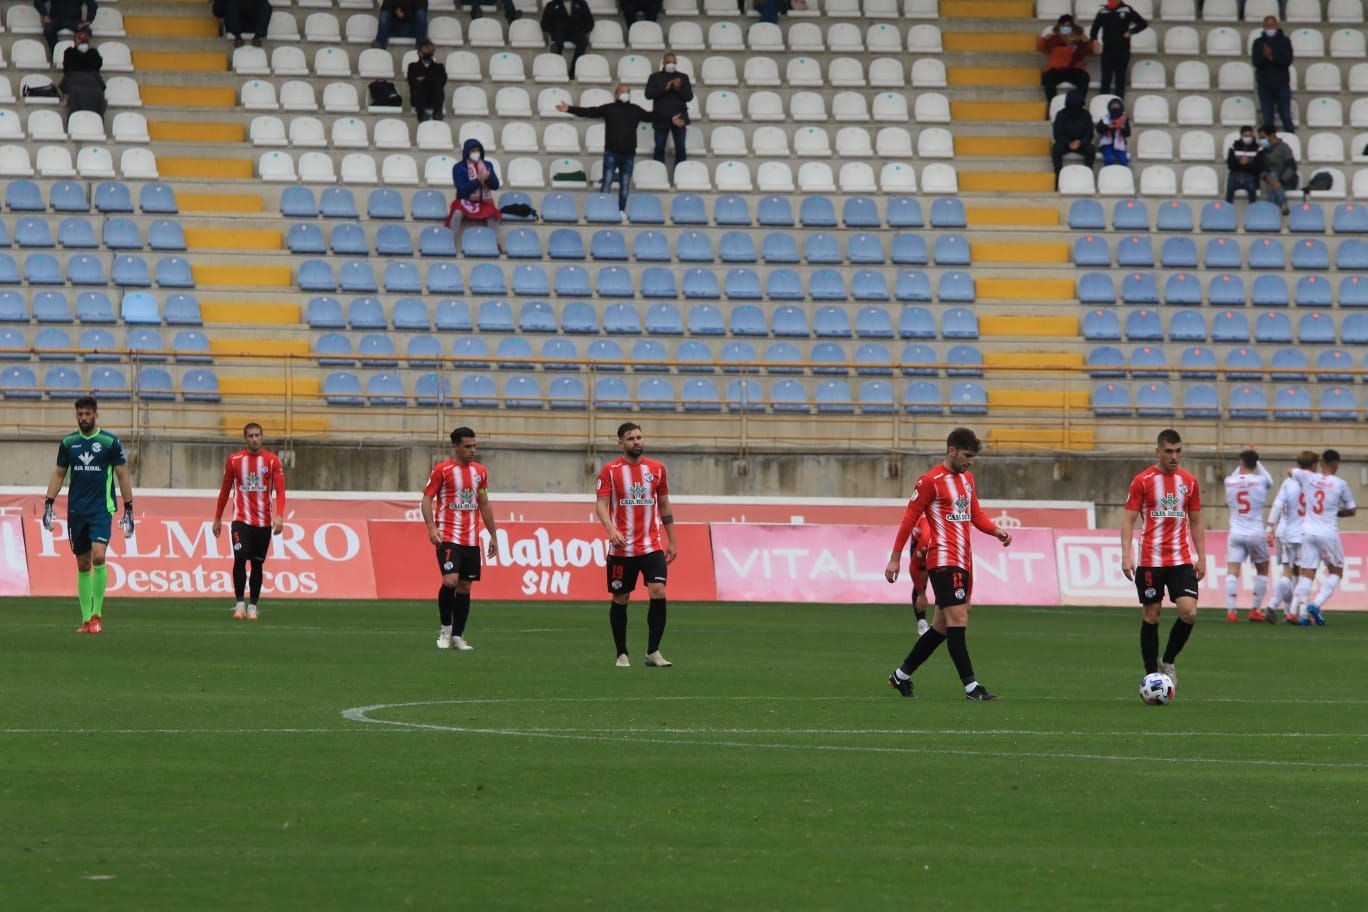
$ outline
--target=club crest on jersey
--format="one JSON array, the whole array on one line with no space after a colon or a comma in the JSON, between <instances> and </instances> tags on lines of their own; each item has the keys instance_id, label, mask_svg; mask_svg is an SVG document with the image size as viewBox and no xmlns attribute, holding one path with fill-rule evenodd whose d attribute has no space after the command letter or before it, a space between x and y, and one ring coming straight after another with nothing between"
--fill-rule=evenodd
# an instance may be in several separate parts
<instances>
[{"instance_id":1,"label":"club crest on jersey","mask_svg":"<svg viewBox=\"0 0 1368 912\"><path fill-rule=\"evenodd\" d=\"M97 453L102 452L102 444L98 441L92 442L91 448L92 452Z\"/></svg>"},{"instance_id":2,"label":"club crest on jersey","mask_svg":"<svg viewBox=\"0 0 1368 912\"><path fill-rule=\"evenodd\" d=\"M1180 484L1178 491L1180 495L1185 496L1189 493L1189 488L1184 484Z\"/></svg>"},{"instance_id":3,"label":"club crest on jersey","mask_svg":"<svg viewBox=\"0 0 1368 912\"><path fill-rule=\"evenodd\" d=\"M619 502L624 506L649 506L655 503L655 499L648 496L649 490L645 483L635 482L628 486L627 496Z\"/></svg>"},{"instance_id":4,"label":"club crest on jersey","mask_svg":"<svg viewBox=\"0 0 1368 912\"><path fill-rule=\"evenodd\" d=\"M969 510L971 501L968 495L962 494L956 498L954 505L954 512L950 513L946 519L957 522L968 522L972 519Z\"/></svg>"},{"instance_id":5,"label":"club crest on jersey","mask_svg":"<svg viewBox=\"0 0 1368 912\"><path fill-rule=\"evenodd\" d=\"M1150 512L1152 518L1183 518L1184 512L1180 509L1178 496L1174 494L1163 494L1159 500L1158 507Z\"/></svg>"}]
</instances>

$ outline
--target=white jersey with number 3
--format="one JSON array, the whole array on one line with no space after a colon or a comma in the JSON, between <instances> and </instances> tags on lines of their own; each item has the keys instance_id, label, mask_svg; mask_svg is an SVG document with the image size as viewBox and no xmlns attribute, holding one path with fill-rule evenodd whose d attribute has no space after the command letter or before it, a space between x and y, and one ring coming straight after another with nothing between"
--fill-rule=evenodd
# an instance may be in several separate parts
<instances>
[{"instance_id":1,"label":"white jersey with number 3","mask_svg":"<svg viewBox=\"0 0 1368 912\"><path fill-rule=\"evenodd\" d=\"M1266 474L1240 469L1226 478L1224 482L1229 513L1229 529L1231 536L1263 536L1263 511L1273 480Z\"/></svg>"},{"instance_id":2,"label":"white jersey with number 3","mask_svg":"<svg viewBox=\"0 0 1368 912\"><path fill-rule=\"evenodd\" d=\"M1327 538L1339 536L1338 515L1341 510L1356 510L1356 505L1346 482L1338 475L1326 475L1297 468L1292 470L1292 477L1301 485L1304 502L1303 535Z\"/></svg>"}]
</instances>

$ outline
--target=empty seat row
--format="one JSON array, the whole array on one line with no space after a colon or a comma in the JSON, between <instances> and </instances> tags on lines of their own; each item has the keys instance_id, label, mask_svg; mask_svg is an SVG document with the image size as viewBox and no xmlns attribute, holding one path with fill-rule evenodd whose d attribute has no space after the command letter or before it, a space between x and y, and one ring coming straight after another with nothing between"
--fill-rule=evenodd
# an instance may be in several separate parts
<instances>
[{"instance_id":1,"label":"empty seat row","mask_svg":"<svg viewBox=\"0 0 1368 912\"><path fill-rule=\"evenodd\" d=\"M51 183L46 202L41 187L32 180L21 179L8 181L5 186L5 206L14 212L43 212L50 207L53 211L78 213L89 212L91 208L91 197L85 184L70 180L59 180ZM104 181L95 186L93 196L94 207L98 212L110 214L135 212L132 193L127 185L117 181ZM138 209L145 214L177 214L179 210L175 192L169 184L158 182L138 185Z\"/></svg>"},{"instance_id":2,"label":"empty seat row","mask_svg":"<svg viewBox=\"0 0 1368 912\"><path fill-rule=\"evenodd\" d=\"M1344 239L1337 245L1333 259L1327 243L1317 238L1298 238L1285 243L1277 237L1238 238L1234 236L1216 235L1206 238L1199 253L1197 242L1187 235L1176 235L1163 238L1157 256L1152 237L1147 234L1121 236L1113 245L1105 235L1086 234L1078 237L1073 244L1072 256L1074 264L1080 266L1118 266L1149 269L1157 264L1165 268L1194 269L1239 270L1242 265L1252 270L1327 270L1332 267L1344 270L1368 271L1368 241L1356 238Z\"/></svg>"},{"instance_id":3,"label":"empty seat row","mask_svg":"<svg viewBox=\"0 0 1368 912\"><path fill-rule=\"evenodd\" d=\"M1153 220L1146 200L1126 197L1111 204L1111 229L1119 231L1149 231L1152 227L1159 231L1191 231L1195 228L1192 206L1182 199L1171 199L1158 204ZM1236 206L1221 200L1203 204L1197 224L1201 231L1232 233L1240 230L1241 220ZM1290 204L1286 225L1292 233L1324 233L1327 225L1325 209L1313 200ZM1068 224L1073 229L1093 231L1107 230L1108 225L1102 204L1093 198L1071 201L1068 212ZM1331 216L1330 228L1333 233L1356 234L1368 233L1368 207L1353 201L1336 205ZM1282 221L1267 205L1255 204L1248 207L1243 223L1244 230L1254 232L1276 232L1281 230Z\"/></svg>"},{"instance_id":4,"label":"empty seat row","mask_svg":"<svg viewBox=\"0 0 1368 912\"><path fill-rule=\"evenodd\" d=\"M181 223L171 219L157 219L147 226L145 243L142 228L133 219L119 216L106 218L97 237L94 220L78 215L66 216L57 224L55 233L47 219L41 216L28 215L14 219L12 242L22 248L50 248L58 246L69 249L93 249L101 246L117 250L141 250L145 246L157 251L186 251L186 241ZM11 246L11 230L0 220L0 247Z\"/></svg>"},{"instance_id":5,"label":"empty seat row","mask_svg":"<svg viewBox=\"0 0 1368 912\"><path fill-rule=\"evenodd\" d=\"M14 257L0 252L0 286L27 283L31 285L52 285L99 286L111 284L123 287L150 287L155 279L157 285L164 288L194 288L191 265L181 257L171 256L158 259L154 270L145 258L130 254L120 254L109 261L107 274L105 258L92 254L76 254L67 258L65 271L55 255L43 253L30 253L25 256L22 276Z\"/></svg>"},{"instance_id":6,"label":"empty seat row","mask_svg":"<svg viewBox=\"0 0 1368 912\"><path fill-rule=\"evenodd\" d=\"M113 156L109 150L100 146L82 146L73 162L71 150L65 146L42 146L37 148L35 157L31 159L28 147L15 144L0 145L0 177L30 177L36 174L43 177L114 178L116 174ZM159 175L155 154L149 149L135 147L126 149L120 154L118 171L124 178L156 180Z\"/></svg>"},{"instance_id":7,"label":"empty seat row","mask_svg":"<svg viewBox=\"0 0 1368 912\"><path fill-rule=\"evenodd\" d=\"M1256 276L1247 291L1244 279L1239 274L1221 273L1210 277L1205 284L1205 302L1212 307L1241 307L1247 303L1265 307L1285 307L1292 304L1305 307L1330 307L1336 302L1342 307L1368 307L1368 277L1358 275L1342 276L1332 294L1332 282L1323 275L1309 275L1298 278L1291 293L1285 277L1276 273ZM1199 277L1186 273L1171 274L1164 281L1162 292L1154 274L1134 272L1121 276L1121 302L1131 304L1201 305L1203 301L1203 284ZM1111 274L1092 272L1080 276L1077 285L1079 301L1084 304L1114 304L1117 300L1116 283Z\"/></svg>"},{"instance_id":8,"label":"empty seat row","mask_svg":"<svg viewBox=\"0 0 1368 912\"><path fill-rule=\"evenodd\" d=\"M81 142L104 142L108 139L103 118L93 111L74 111L64 120L63 115L54 109L38 108L30 112L25 123L14 110L0 109L0 141L21 141L27 139L37 142L70 141ZM139 112L125 111L114 115L111 130L115 143L150 143L146 117Z\"/></svg>"},{"instance_id":9,"label":"empty seat row","mask_svg":"<svg viewBox=\"0 0 1368 912\"><path fill-rule=\"evenodd\" d=\"M1119 341L1123 336L1129 341L1152 341L1238 343L1254 342L1262 344L1285 344L1294 342L1293 321L1284 313L1276 311L1262 312L1254 318L1252 333L1249 318L1241 311L1219 311L1212 314L1209 328L1205 312L1187 309L1169 312L1167 334L1161 312L1150 308L1142 308L1124 313L1124 331L1121 317L1116 311L1105 309L1090 310L1084 315L1082 329L1084 338L1090 341ZM1299 344L1332 345L1338 342L1348 345L1368 344L1368 313L1350 313L1338 322L1333 314L1325 311L1311 311L1301 315L1296 324L1295 339Z\"/></svg>"},{"instance_id":10,"label":"empty seat row","mask_svg":"<svg viewBox=\"0 0 1368 912\"><path fill-rule=\"evenodd\" d=\"M176 386L166 368L154 367L141 368L136 376L136 385L131 387L125 373L119 367L107 366L92 368L84 378L80 370L70 365L49 366L40 382L32 369L24 365L9 365L0 371L0 394L6 399L39 399L45 395L51 399L69 399L79 393L91 393L104 402L134 399L154 401L175 399L177 392ZM218 379L210 368L197 368L185 372L179 381L179 396L185 402L219 402L220 398Z\"/></svg>"},{"instance_id":11,"label":"empty seat row","mask_svg":"<svg viewBox=\"0 0 1368 912\"><path fill-rule=\"evenodd\" d=\"M1218 350L1204 345L1181 349L1176 367L1171 367L1162 345L1138 345L1128 357L1115 347L1103 344L1088 352L1085 361L1089 374L1095 378L1123 377L1127 374L1134 378L1167 377L1175 370L1180 377L1187 379L1214 379L1221 376L1231 380L1262 380L1266 375L1274 380L1316 380L1329 383L1352 383L1360 373L1351 354L1340 348L1324 349L1317 354L1313 367L1306 353L1298 348L1282 348L1271 351L1266 366L1262 348L1244 346L1230 347L1218 361Z\"/></svg>"},{"instance_id":12,"label":"empty seat row","mask_svg":"<svg viewBox=\"0 0 1368 912\"><path fill-rule=\"evenodd\" d=\"M1180 413L1186 418L1218 418L1223 414L1231 419L1310 421L1314 418L1324 421L1358 421L1362 417L1354 389L1341 386L1326 387L1320 390L1318 401L1313 400L1311 391L1304 387L1283 385L1266 390L1263 386L1244 384L1232 386L1223 408L1216 388L1208 384L1190 384L1184 390ZM1173 417L1179 414L1172 391L1167 383L1154 382L1137 385L1133 399L1130 387L1125 383L1109 382L1098 385L1092 392L1092 409L1097 417Z\"/></svg>"},{"instance_id":13,"label":"empty seat row","mask_svg":"<svg viewBox=\"0 0 1368 912\"><path fill-rule=\"evenodd\" d=\"M83 329L75 339L65 328L54 326L38 328L30 337L22 331L12 327L0 326L0 360L28 360L31 352L41 361L71 361L79 358L85 361L117 361L132 357L142 362L160 362L172 359L184 363L212 362L209 341L200 330L182 330L177 332L169 345L158 330L150 327L133 327L120 341L110 330L98 327Z\"/></svg>"},{"instance_id":14,"label":"empty seat row","mask_svg":"<svg viewBox=\"0 0 1368 912\"><path fill-rule=\"evenodd\" d=\"M34 291L30 303L19 290L0 290L0 323L26 323L31 318L39 323L96 323L158 324L164 322L168 325L199 326L202 320L198 299L192 294L177 292L166 295L160 299L148 292L125 292L115 308L107 294L99 291L84 291L76 294L74 307L64 292L55 290Z\"/></svg>"}]
</instances>

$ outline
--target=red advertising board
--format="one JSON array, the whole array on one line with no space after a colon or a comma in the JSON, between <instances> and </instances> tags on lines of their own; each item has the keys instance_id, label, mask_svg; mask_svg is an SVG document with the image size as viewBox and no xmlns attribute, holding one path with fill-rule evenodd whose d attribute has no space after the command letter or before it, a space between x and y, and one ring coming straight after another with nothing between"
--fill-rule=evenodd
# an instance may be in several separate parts
<instances>
[{"instance_id":1,"label":"red advertising board","mask_svg":"<svg viewBox=\"0 0 1368 912\"><path fill-rule=\"evenodd\" d=\"M597 600L608 595L605 573L606 539L599 523L502 523L498 525L499 556L486 562L475 593L479 599L512 600L535 598L558 600ZM441 579L432 547L422 522L374 522L369 524L370 547L375 563L376 595L381 598L426 598L434 595ZM712 555L707 525L675 524L679 555L669 570L669 595L676 600L711 601L717 598L712 571ZM482 549L488 543L488 533L482 529Z\"/></svg>"},{"instance_id":2,"label":"red advertising board","mask_svg":"<svg viewBox=\"0 0 1368 912\"><path fill-rule=\"evenodd\" d=\"M14 515L0 515L0 596L24 596L30 594L30 588L22 521L21 517Z\"/></svg>"}]
</instances>

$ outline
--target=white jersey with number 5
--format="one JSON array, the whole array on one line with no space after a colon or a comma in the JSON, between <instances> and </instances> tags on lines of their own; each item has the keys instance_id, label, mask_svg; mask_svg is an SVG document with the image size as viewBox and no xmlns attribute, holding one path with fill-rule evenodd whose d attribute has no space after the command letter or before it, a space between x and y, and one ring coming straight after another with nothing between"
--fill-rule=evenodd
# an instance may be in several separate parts
<instances>
[{"instance_id":1,"label":"white jersey with number 5","mask_svg":"<svg viewBox=\"0 0 1368 912\"><path fill-rule=\"evenodd\" d=\"M1273 482L1268 475L1241 468L1226 478L1224 483L1229 511L1229 530L1231 536L1252 536L1263 537L1263 510Z\"/></svg>"},{"instance_id":2,"label":"white jersey with number 5","mask_svg":"<svg viewBox=\"0 0 1368 912\"><path fill-rule=\"evenodd\" d=\"M1306 537L1330 538L1338 536L1338 513L1342 510L1356 510L1356 505L1346 482L1337 475L1326 475L1297 468L1292 470L1292 477L1301 484L1304 505L1303 530Z\"/></svg>"}]
</instances>

